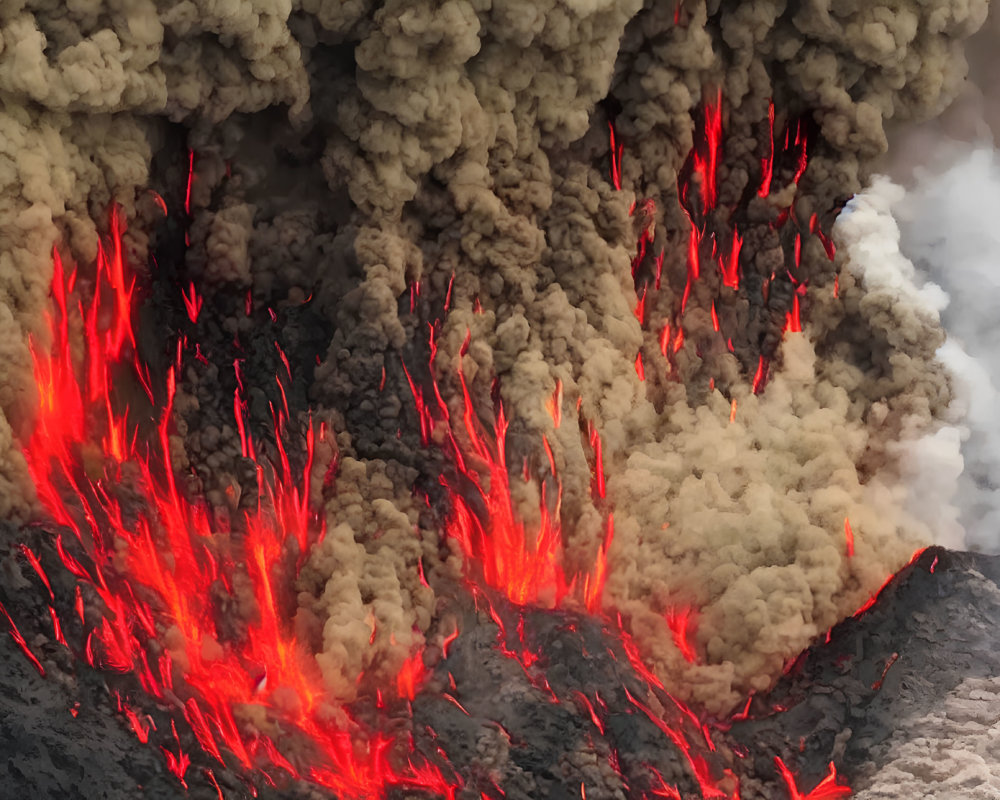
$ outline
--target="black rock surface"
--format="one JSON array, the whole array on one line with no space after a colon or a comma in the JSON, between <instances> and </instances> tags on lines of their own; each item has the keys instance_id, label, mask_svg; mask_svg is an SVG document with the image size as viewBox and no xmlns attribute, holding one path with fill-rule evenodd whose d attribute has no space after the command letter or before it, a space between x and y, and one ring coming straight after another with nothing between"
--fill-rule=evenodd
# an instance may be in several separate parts
<instances>
[{"instance_id":1,"label":"black rock surface","mask_svg":"<svg viewBox=\"0 0 1000 800\"><path fill-rule=\"evenodd\" d=\"M804 653L770 694L753 698L747 719L712 733L718 751L709 753L696 726L634 672L617 638L598 619L519 608L501 602L455 603L462 633L451 645L447 658L436 656L426 688L413 702L414 745L430 757L440 745L465 783L458 797L499 796L497 785L511 798L579 798L582 784L588 799L644 797L656 785L654 769L686 797L699 797L698 785L682 753L628 698L659 707L706 759L707 769L718 779L728 767L739 778L741 799L788 797L773 760L779 755L798 776L804 794L826 775L831 760L844 780L860 792L875 782L907 720L931 713L963 680L1000 674L1000 558L928 548L884 589L873 607L833 628L828 638ZM46 634L48 594L15 545L25 540L46 564L69 640L74 642L73 578L57 566L46 531L6 529L2 538L0 599L47 670L47 678L38 674L9 634L0 637L0 796L97 800L216 798L219 794L204 770L211 769L227 800L257 795L264 798L326 796L302 784L271 787L259 777L251 781L219 766L200 751L182 717L177 726L181 747L192 756L187 792L168 770L160 746L176 750L168 710L142 698L135 680L85 667ZM148 744L141 744L116 706L115 693L130 697L157 725ZM418 797L415 793L396 789L393 798ZM519 661L510 651L536 654ZM596 708L597 723L583 698Z\"/></svg>"},{"instance_id":2,"label":"black rock surface","mask_svg":"<svg viewBox=\"0 0 1000 800\"><path fill-rule=\"evenodd\" d=\"M859 795L876 782L882 768L892 759L892 747L910 720L920 720L941 706L954 690L966 680L1000 675L1000 556L956 552L933 546L922 553L884 588L874 605L832 629L829 642L822 641L805 652L773 691L752 701L750 719L735 724L729 734L748 754L740 771L744 778L742 798L771 797L776 773L773 757L779 754L801 777L800 788L809 790L827 771L828 762L835 761L838 772ZM937 732L925 725L918 727L919 736L934 738ZM922 797L944 797L929 785ZM944 742L942 759L950 746Z\"/></svg>"}]
</instances>

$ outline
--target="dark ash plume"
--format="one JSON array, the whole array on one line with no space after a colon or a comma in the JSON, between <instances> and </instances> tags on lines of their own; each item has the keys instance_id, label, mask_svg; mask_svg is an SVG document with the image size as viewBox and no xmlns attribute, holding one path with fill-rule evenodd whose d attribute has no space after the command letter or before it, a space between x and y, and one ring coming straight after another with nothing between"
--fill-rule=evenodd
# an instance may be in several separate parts
<instances>
[{"instance_id":1,"label":"dark ash plume","mask_svg":"<svg viewBox=\"0 0 1000 800\"><path fill-rule=\"evenodd\" d=\"M57 5L8 1L0 34L0 216L0 323L3 327L0 511L26 516L31 494L11 430L30 425L30 365L24 337L41 323L53 241L85 264L96 247L95 221L113 199L133 218L131 248L139 263L169 235L147 240L157 212L144 193L153 154L181 130L194 156L190 249L169 269L204 292L207 312L190 334L220 358L212 369L183 376L175 458L224 516L249 500L252 486L231 422L231 341L238 338L256 385L249 402L257 425L265 426L280 329L303 388L292 404L303 417L308 406L335 431L343 466L336 490L323 484L333 447L317 461L314 480L332 532L312 556L301 590L299 622L311 634L333 696L348 697L364 657L389 674L432 624L436 597L418 575L457 575L461 565L441 531L433 494L444 458L421 447L404 372L427 364L427 322L440 318L436 367L448 403L461 418L455 370L461 365L482 418L489 420L494 379L511 422L510 469L534 464L532 482L517 484L519 513L529 522L539 516L542 435L549 439L560 478L567 564L592 563L609 509L616 517L605 606L619 610L672 691L721 713L748 691L768 687L788 657L861 603L932 531L905 511L896 441L928 435L951 399L947 376L933 354L943 338L936 320L893 306L891 297L867 288L842 251L831 264L810 220L828 234L843 202L860 189L886 143L885 120L938 113L965 73L959 42L984 22L986 0L889 3L581 2L209 2ZM687 280L691 198L703 189L687 158L705 135L704 109L722 94L718 204L694 224L723 243L736 226L743 238L740 289L727 287L709 259L680 314ZM646 317L682 326L685 343L665 358L655 329L636 320L637 284L632 272L638 228L650 232L650 248L635 274L648 277L655 253L664 252L661 289L648 291ZM808 167L778 159L767 196L759 194L773 98L775 138L795 129L808 140ZM591 498L591 459L573 412L601 433L609 492L603 506ZM699 609L695 664L684 660L663 617L678 605ZM608 177L608 122L625 145L620 192ZM804 333L781 334L799 286L803 286ZM184 185L185 153L152 176L166 186ZM561 381L565 422L557 429L545 405ZM761 356L771 364L766 391L751 391ZM845 554L845 518L857 535L855 556ZM163 324L184 325L183 308L166 309ZM803 248L798 273L789 277L796 234ZM432 496L431 510L413 497L414 486ZM634 363L642 353L647 377L640 382Z\"/></svg>"}]
</instances>

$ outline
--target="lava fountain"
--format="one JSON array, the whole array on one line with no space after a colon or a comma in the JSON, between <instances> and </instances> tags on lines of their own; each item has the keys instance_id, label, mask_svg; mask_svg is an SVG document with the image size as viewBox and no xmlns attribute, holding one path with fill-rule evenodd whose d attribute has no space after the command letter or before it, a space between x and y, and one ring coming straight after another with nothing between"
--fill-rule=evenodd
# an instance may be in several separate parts
<instances>
[{"instance_id":1,"label":"lava fountain","mask_svg":"<svg viewBox=\"0 0 1000 800\"><path fill-rule=\"evenodd\" d=\"M246 3L122 11L26 8L2 31L19 45L0 51L0 88L21 105L2 119L19 155L8 273L21 276L23 300L7 315L24 389L2 407L20 437L4 470L11 520L36 519L47 535L11 534L16 582L45 609L43 621L22 617L13 591L0 604L17 648L40 675L77 670L105 676L115 713L140 746L157 747L174 784L231 795L321 790L338 797L831 798L850 794L831 752L813 753L809 778L798 778L807 745L754 756L728 736L735 723L782 712L765 694L844 618L867 611L880 589L933 535L910 509L901 477L906 449L938 430L950 399L947 371L934 355L944 336L935 316L869 279L859 261L865 231L834 223L884 145L883 116L936 112L961 72L960 40L982 23L985 7L958 12L917 4L883 22L877 46L864 12L630 0L589 6L454 3L364 9L312 2L265 10ZM58 158L80 165L74 185L57 177Z\"/></svg>"}]
</instances>

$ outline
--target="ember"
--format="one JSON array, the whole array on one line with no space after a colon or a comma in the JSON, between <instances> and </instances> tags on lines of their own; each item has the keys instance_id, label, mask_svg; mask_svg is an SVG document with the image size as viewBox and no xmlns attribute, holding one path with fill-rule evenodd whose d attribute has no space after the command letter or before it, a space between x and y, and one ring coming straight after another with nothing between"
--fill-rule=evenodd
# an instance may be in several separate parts
<instances>
[{"instance_id":1,"label":"ember","mask_svg":"<svg viewBox=\"0 0 1000 800\"><path fill-rule=\"evenodd\" d=\"M252 438L242 422L245 409L238 387L234 409L244 457L256 461L259 501L233 532L214 529L206 508L186 499L177 486L169 438L175 392L175 365L168 368L163 410L152 442L140 450L137 427L128 436L128 413L112 410L115 383L131 336L130 303L135 283L125 292L118 213L111 214L112 262L99 250L94 300L88 309L80 305L86 337L87 393L76 381L70 344L67 287L75 282L75 274L65 278L59 253L55 253L53 354L34 348L36 380L45 397L35 432L24 454L51 517L72 529L93 564L88 570L66 554L66 568L93 585L109 613L87 637L86 652L91 665L136 672L145 691L162 700L173 694L177 673L192 693L183 710L201 746L223 764L220 743L245 767L280 768L295 777L303 776L350 796L377 796L391 783L448 792L449 781L425 760L398 769L385 757L392 740L377 732L366 732L350 719L342 730L329 726L321 676L305 656L306 647L289 628L274 581L296 568L311 541L323 537L323 523L311 512L309 493L315 435L311 426L304 433L306 459L301 478L293 475L283 442L288 435L285 411L275 411L274 434L280 460L257 463ZM279 751L270 736L240 732L239 708L256 705L284 717L318 747L322 760L299 770ZM238 574L245 574L252 587L256 620L248 626L245 642L227 642L219 631L212 594L217 583L231 593ZM137 465L145 508L129 508L119 499L116 484L123 481L125 462ZM423 672L418 653L404 663L397 685L399 698L413 700ZM77 456L83 444L99 439L104 445L105 473L94 479ZM168 631L168 652L153 665L145 641L157 638L160 630ZM183 784L189 756L163 748L169 767ZM86 425L107 409L107 431L101 434ZM109 315L100 303L106 294L117 299ZM112 555L124 546L124 563ZM136 726L136 734L145 741L147 732ZM238 359L235 364L238 385L242 386Z\"/></svg>"}]
</instances>

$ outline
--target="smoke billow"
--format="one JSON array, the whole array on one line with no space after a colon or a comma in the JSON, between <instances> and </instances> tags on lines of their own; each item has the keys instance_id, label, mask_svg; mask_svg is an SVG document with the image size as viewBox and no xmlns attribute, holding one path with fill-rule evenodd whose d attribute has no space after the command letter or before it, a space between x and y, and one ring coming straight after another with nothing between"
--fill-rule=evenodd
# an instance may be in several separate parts
<instances>
[{"instance_id":1,"label":"smoke billow","mask_svg":"<svg viewBox=\"0 0 1000 800\"><path fill-rule=\"evenodd\" d=\"M481 416L492 418L494 380L511 423L507 454L512 471L529 461L532 479L516 483L518 511L529 523L539 517L539 486L550 479L542 437L550 441L561 485L566 564L579 568L594 561L608 510L614 510L606 606L621 612L651 662L678 695L722 713L750 689L764 689L786 659L855 607L933 531L932 520L911 511L902 444L934 435L951 399L950 382L935 353L943 338L936 316L861 266L869 234L855 209L833 233L846 243L831 264L814 224L828 233L844 200L868 179L873 159L886 149L885 120L933 115L945 106L964 74L961 41L983 23L987 3L619 2L0 3L0 511L24 517L31 490L10 430L30 427L30 361L25 336L41 328L54 242L84 265L96 251L95 221L119 201L131 220L131 257L141 264L177 234L162 226L144 189L152 179L181 188L193 150L190 244L174 264L157 263L184 286L194 281L206 299L193 338L215 348L219 361L201 372L189 370L180 379L175 462L223 517L252 501L254 478L231 420L233 338L240 341L243 373L256 376L248 395L251 414L264 429L276 389L267 383L281 365L276 338L293 358L297 393L290 404L305 417L307 406L337 435L318 456L312 478L331 533L312 555L299 587L299 622L314 646L333 696L356 692L354 677L364 667L390 675L433 626L437 597L419 576L422 563L432 585L461 567L450 543L440 539L439 476L447 468L442 453L422 446L402 365L416 374L428 363L428 321L441 318L435 365L445 401L461 419L462 398L455 372L461 366ZM721 94L722 133L717 206L693 221L678 179L699 182L687 160L704 130L704 105ZM740 288L728 287L708 260L699 280L689 284L688 243L693 225L723 243L738 229L743 240ZM651 234L634 275L651 274L651 259L664 253L659 291L648 288L646 315L682 327L685 340L667 357L656 330L637 321L633 271L638 226ZM770 144L769 101L775 101L774 137L795 130L809 141L805 173L777 161L769 193L757 192ZM698 608L697 660L690 665L664 620L678 606ZM608 498L591 497L591 458L572 409L601 433ZM622 191L608 177L608 123L623 141ZM803 286L804 332L784 334L786 316ZM770 363L771 378L762 394L750 388L761 358ZM545 406L559 382L564 424L557 426ZM336 450L341 464L336 482L324 480ZM846 519L857 537L854 556L845 549ZM277 330L260 325L265 308L279 321ZM637 353L645 362L645 381L636 372Z\"/></svg>"},{"instance_id":2,"label":"smoke billow","mask_svg":"<svg viewBox=\"0 0 1000 800\"><path fill-rule=\"evenodd\" d=\"M996 213L1000 208L1000 170L994 149L988 147L966 148L956 143L939 149L945 163L918 174L915 188L895 198L894 210L900 221L904 249L924 277L940 285L948 300L940 315L949 337L939 354L955 376L954 416L961 421L963 473L949 475L967 545L974 549L997 552L996 529L1000 507L997 488L1000 481L996 456L999 430L996 423L998 330L993 320L997 286L995 262L1000 249L995 228Z\"/></svg>"}]
</instances>

